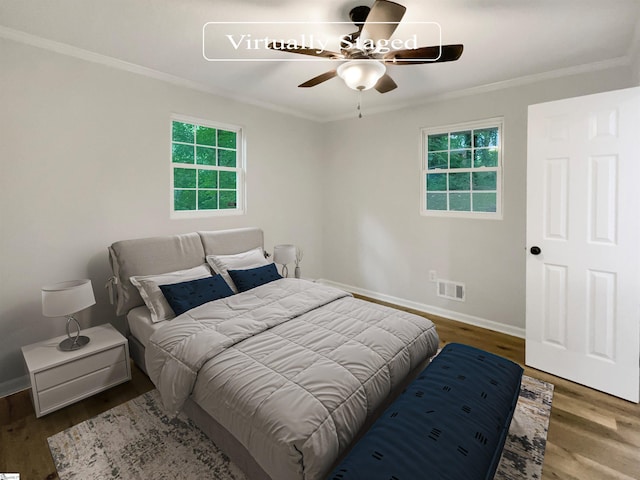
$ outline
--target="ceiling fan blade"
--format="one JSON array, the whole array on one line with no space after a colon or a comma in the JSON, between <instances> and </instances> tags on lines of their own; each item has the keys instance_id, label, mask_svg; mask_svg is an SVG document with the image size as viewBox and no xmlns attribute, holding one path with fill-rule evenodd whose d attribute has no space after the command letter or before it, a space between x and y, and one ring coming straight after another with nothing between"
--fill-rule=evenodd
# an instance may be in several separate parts
<instances>
[{"instance_id":1,"label":"ceiling fan blade","mask_svg":"<svg viewBox=\"0 0 640 480\"><path fill-rule=\"evenodd\" d=\"M312 56L333 59L341 59L345 57L341 54L336 52L325 50L319 50L315 48L295 47L297 48L286 48L279 43L275 42L271 42L267 46L271 49L275 50Z\"/></svg>"},{"instance_id":2,"label":"ceiling fan blade","mask_svg":"<svg viewBox=\"0 0 640 480\"><path fill-rule=\"evenodd\" d=\"M331 79L337 76L337 70L332 70L319 75L303 83L298 86L303 88L312 87Z\"/></svg>"},{"instance_id":3,"label":"ceiling fan blade","mask_svg":"<svg viewBox=\"0 0 640 480\"><path fill-rule=\"evenodd\" d=\"M371 39L375 43L383 39L388 39L391 37L405 13L406 7L391 1L385 0L376 0L369 13L362 29L361 37L365 39ZM384 23L374 23L376 22L386 22Z\"/></svg>"},{"instance_id":4,"label":"ceiling fan blade","mask_svg":"<svg viewBox=\"0 0 640 480\"><path fill-rule=\"evenodd\" d=\"M454 44L450 45L434 46L403 50L392 51L384 55L383 59L387 62L392 62L396 65L414 64L435 63L454 61L459 59L463 51L463 44Z\"/></svg>"},{"instance_id":5,"label":"ceiling fan blade","mask_svg":"<svg viewBox=\"0 0 640 480\"><path fill-rule=\"evenodd\" d=\"M374 87L379 93L386 93L398 87L393 79L387 74L384 74L378 81Z\"/></svg>"}]
</instances>

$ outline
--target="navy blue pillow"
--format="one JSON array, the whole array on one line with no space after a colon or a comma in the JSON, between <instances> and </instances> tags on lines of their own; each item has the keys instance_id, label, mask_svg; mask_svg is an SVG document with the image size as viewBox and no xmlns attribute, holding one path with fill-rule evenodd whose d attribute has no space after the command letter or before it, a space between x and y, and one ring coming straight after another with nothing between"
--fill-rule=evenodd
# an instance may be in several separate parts
<instances>
[{"instance_id":1,"label":"navy blue pillow","mask_svg":"<svg viewBox=\"0 0 640 480\"><path fill-rule=\"evenodd\" d=\"M228 272L239 291L239 292L243 292L278 279L282 278L278 272L274 263L270 263L270 264L254 268L242 270L229 270Z\"/></svg>"},{"instance_id":2,"label":"navy blue pillow","mask_svg":"<svg viewBox=\"0 0 640 480\"><path fill-rule=\"evenodd\" d=\"M167 301L176 314L179 315L191 309L208 302L233 295L234 293L221 275L216 275L199 279L172 284L164 285L159 286Z\"/></svg>"}]
</instances>

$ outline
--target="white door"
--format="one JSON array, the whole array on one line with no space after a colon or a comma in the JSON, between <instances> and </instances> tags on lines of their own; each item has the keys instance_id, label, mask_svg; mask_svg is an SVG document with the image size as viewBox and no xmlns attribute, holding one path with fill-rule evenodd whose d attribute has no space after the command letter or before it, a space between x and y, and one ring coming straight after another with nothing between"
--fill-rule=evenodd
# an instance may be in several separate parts
<instances>
[{"instance_id":1,"label":"white door","mask_svg":"<svg viewBox=\"0 0 640 480\"><path fill-rule=\"evenodd\" d=\"M639 400L640 356L640 87L529 106L528 122L526 308L526 365L635 402Z\"/></svg>"}]
</instances>

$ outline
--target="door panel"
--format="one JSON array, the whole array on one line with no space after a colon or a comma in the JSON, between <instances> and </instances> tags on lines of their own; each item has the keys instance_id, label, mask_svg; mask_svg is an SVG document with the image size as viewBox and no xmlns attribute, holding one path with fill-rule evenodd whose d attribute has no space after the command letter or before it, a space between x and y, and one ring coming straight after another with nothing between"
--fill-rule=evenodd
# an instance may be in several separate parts
<instances>
[{"instance_id":1,"label":"door panel","mask_svg":"<svg viewBox=\"0 0 640 480\"><path fill-rule=\"evenodd\" d=\"M568 176L568 158L552 158L550 159L545 159L545 203L544 207L545 217L545 238L550 239L567 240Z\"/></svg>"},{"instance_id":2,"label":"door panel","mask_svg":"<svg viewBox=\"0 0 640 480\"><path fill-rule=\"evenodd\" d=\"M527 243L526 364L531 366L638 403L640 390L640 254L640 149L636 145L640 139L640 87L530 106L528 130L527 201ZM536 255L529 253L532 246L540 247L541 253Z\"/></svg>"},{"instance_id":3,"label":"door panel","mask_svg":"<svg viewBox=\"0 0 640 480\"><path fill-rule=\"evenodd\" d=\"M566 347L567 327L567 270L566 266L546 264L544 266L545 303L544 320L544 342L561 347Z\"/></svg>"}]
</instances>

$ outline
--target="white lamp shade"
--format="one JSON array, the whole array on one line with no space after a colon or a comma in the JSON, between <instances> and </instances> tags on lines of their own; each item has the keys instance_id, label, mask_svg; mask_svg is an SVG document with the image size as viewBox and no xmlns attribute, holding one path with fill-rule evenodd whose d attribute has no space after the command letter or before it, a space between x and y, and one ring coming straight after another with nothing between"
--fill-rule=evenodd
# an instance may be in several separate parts
<instances>
[{"instance_id":1,"label":"white lamp shade","mask_svg":"<svg viewBox=\"0 0 640 480\"><path fill-rule=\"evenodd\" d=\"M283 265L289 264L295 262L296 258L296 247L293 245L288 244L284 245L276 245L274 248L274 253L273 258L275 263Z\"/></svg>"},{"instance_id":2,"label":"white lamp shade","mask_svg":"<svg viewBox=\"0 0 640 480\"><path fill-rule=\"evenodd\" d=\"M374 87L378 81L386 73L386 68L384 64L378 61L372 60L354 60L341 64L337 69L337 75L342 78L349 87L355 90L367 90Z\"/></svg>"},{"instance_id":3,"label":"white lamp shade","mask_svg":"<svg viewBox=\"0 0 640 480\"><path fill-rule=\"evenodd\" d=\"M57 317L70 315L96 304L90 279L63 282L42 287L42 312L45 317Z\"/></svg>"}]
</instances>

